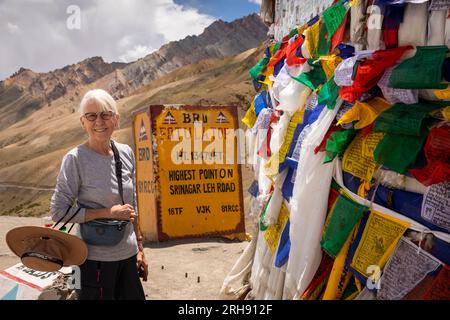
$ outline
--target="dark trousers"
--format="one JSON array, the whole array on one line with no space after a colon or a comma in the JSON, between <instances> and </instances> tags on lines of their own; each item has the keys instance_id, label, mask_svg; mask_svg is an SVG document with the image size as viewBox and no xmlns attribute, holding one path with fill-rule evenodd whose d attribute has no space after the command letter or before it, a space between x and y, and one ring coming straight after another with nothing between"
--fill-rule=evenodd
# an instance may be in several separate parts
<instances>
[{"instance_id":1,"label":"dark trousers","mask_svg":"<svg viewBox=\"0 0 450 320\"><path fill-rule=\"evenodd\" d=\"M81 276L81 289L79 297L80 300L145 300L145 295L138 273L136 262L136 255L131 258L119 261L107 262L90 260L86 260L84 264L80 266Z\"/></svg>"}]
</instances>

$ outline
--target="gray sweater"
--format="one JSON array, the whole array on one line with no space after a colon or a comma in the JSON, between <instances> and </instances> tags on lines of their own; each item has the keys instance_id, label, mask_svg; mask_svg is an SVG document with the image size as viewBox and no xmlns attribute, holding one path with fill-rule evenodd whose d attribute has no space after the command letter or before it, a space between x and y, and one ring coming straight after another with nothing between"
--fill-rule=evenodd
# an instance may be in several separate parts
<instances>
[{"instance_id":1,"label":"gray sweater","mask_svg":"<svg viewBox=\"0 0 450 320\"><path fill-rule=\"evenodd\" d=\"M109 208L121 203L115 171L115 164L113 155L109 156L99 154L84 145L79 145L71 150L64 156L54 193L51 200L51 212L53 221L57 221L63 216L70 205L75 204L63 220L64 221L70 218L80 206L81 209L71 222L84 223L86 208L96 209L103 208ZM115 246L98 246L88 245L88 259L99 261L117 261L129 258L138 252L136 237L132 223L128 223L126 229L124 237L120 243ZM135 187L135 161L132 149L127 145L114 142L120 154L122 165L123 194L125 203L134 206L137 215ZM81 238L78 229L76 234Z\"/></svg>"}]
</instances>

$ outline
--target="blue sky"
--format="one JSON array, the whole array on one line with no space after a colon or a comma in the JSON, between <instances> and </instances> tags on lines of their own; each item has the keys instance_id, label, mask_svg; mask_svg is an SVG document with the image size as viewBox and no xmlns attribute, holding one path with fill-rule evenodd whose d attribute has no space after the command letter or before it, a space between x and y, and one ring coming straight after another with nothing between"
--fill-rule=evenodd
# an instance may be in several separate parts
<instances>
[{"instance_id":1,"label":"blue sky","mask_svg":"<svg viewBox=\"0 0 450 320\"><path fill-rule=\"evenodd\" d=\"M255 12L259 13L259 7L258 0L175 0L174 2L181 5L197 9L201 13L216 17L229 22L236 19L241 17Z\"/></svg>"}]
</instances>

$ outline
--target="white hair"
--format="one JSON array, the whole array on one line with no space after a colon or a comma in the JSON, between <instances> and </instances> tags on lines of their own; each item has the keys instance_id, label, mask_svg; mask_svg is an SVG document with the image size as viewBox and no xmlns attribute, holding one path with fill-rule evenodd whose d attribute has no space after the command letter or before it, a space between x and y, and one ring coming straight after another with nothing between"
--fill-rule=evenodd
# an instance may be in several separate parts
<instances>
[{"instance_id":1,"label":"white hair","mask_svg":"<svg viewBox=\"0 0 450 320\"><path fill-rule=\"evenodd\" d=\"M86 93L81 101L79 109L80 115L84 115L86 106L93 102L98 106L102 108L102 111L111 111L116 114L118 114L117 105L114 99L109 93L102 89L93 89Z\"/></svg>"}]
</instances>

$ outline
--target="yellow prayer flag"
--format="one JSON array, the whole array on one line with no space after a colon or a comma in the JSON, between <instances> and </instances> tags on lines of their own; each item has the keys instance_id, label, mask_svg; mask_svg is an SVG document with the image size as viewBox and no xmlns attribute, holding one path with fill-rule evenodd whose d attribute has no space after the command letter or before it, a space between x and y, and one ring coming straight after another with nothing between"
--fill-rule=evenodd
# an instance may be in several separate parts
<instances>
[{"instance_id":1,"label":"yellow prayer flag","mask_svg":"<svg viewBox=\"0 0 450 320\"><path fill-rule=\"evenodd\" d=\"M305 45L306 49L311 57L312 57L317 47L319 42L320 24L321 21L319 20L311 26L305 30Z\"/></svg>"},{"instance_id":2,"label":"yellow prayer flag","mask_svg":"<svg viewBox=\"0 0 450 320\"><path fill-rule=\"evenodd\" d=\"M272 76L274 72L274 69L272 68L267 68L262 74L264 77L265 75L264 81L259 81L259 82L264 84L268 86L270 86L274 83L270 80L270 76Z\"/></svg>"},{"instance_id":3,"label":"yellow prayer flag","mask_svg":"<svg viewBox=\"0 0 450 320\"><path fill-rule=\"evenodd\" d=\"M304 31L308 28L309 28L308 24L306 23L300 27L298 27L298 31L299 35L303 34Z\"/></svg>"},{"instance_id":4,"label":"yellow prayer flag","mask_svg":"<svg viewBox=\"0 0 450 320\"><path fill-rule=\"evenodd\" d=\"M302 106L300 109L295 112L290 121L293 123L297 124L302 122L303 121L304 113L305 110Z\"/></svg>"},{"instance_id":5,"label":"yellow prayer flag","mask_svg":"<svg viewBox=\"0 0 450 320\"><path fill-rule=\"evenodd\" d=\"M342 58L339 58L341 57L334 55L330 55L332 56L325 56L320 58L321 62L321 65L325 73L328 80L332 79L331 78L334 74L336 67L342 62Z\"/></svg>"},{"instance_id":6,"label":"yellow prayer flag","mask_svg":"<svg viewBox=\"0 0 450 320\"><path fill-rule=\"evenodd\" d=\"M384 134L383 134L373 132L363 138L361 132L356 136L344 152L342 163L343 170L350 173L354 176L367 181L371 181L377 165L374 160L373 151L381 139L383 138Z\"/></svg>"},{"instance_id":7,"label":"yellow prayer flag","mask_svg":"<svg viewBox=\"0 0 450 320\"><path fill-rule=\"evenodd\" d=\"M283 163L291 145L297 125L303 121L304 112L304 108L302 108L296 112L292 117L289 124L283 143L279 151L279 159L280 163Z\"/></svg>"},{"instance_id":8,"label":"yellow prayer flag","mask_svg":"<svg viewBox=\"0 0 450 320\"><path fill-rule=\"evenodd\" d=\"M360 241L351 263L351 267L367 278L371 275L368 270L369 266L377 266L381 271L389 257L393 252L398 241L410 225L408 222L372 210L367 222Z\"/></svg>"},{"instance_id":9,"label":"yellow prayer flag","mask_svg":"<svg viewBox=\"0 0 450 320\"><path fill-rule=\"evenodd\" d=\"M351 243L356 235L359 226L359 222L358 222L351 233L348 237L344 244L339 253L336 257L329 278L322 300L333 300L340 299L351 278L351 273L345 267L345 263Z\"/></svg>"},{"instance_id":10,"label":"yellow prayer flag","mask_svg":"<svg viewBox=\"0 0 450 320\"><path fill-rule=\"evenodd\" d=\"M368 195L371 188L371 184L369 181L363 180L362 180L359 186L357 191L357 195L361 197L366 199L367 195Z\"/></svg>"},{"instance_id":11,"label":"yellow prayer flag","mask_svg":"<svg viewBox=\"0 0 450 320\"><path fill-rule=\"evenodd\" d=\"M286 206L283 201L278 218L276 223L268 227L264 234L264 238L270 251L273 253L276 251L281 234L288 220L289 216L289 212Z\"/></svg>"},{"instance_id":12,"label":"yellow prayer flag","mask_svg":"<svg viewBox=\"0 0 450 320\"><path fill-rule=\"evenodd\" d=\"M358 293L362 291L363 289L363 287L360 280L355 276L354 278L355 284L356 288L357 286Z\"/></svg>"},{"instance_id":13,"label":"yellow prayer flag","mask_svg":"<svg viewBox=\"0 0 450 320\"><path fill-rule=\"evenodd\" d=\"M266 70L261 74L263 75L267 78L269 78L267 77L274 74L274 67L272 66L268 66L270 67L266 67Z\"/></svg>"},{"instance_id":14,"label":"yellow prayer flag","mask_svg":"<svg viewBox=\"0 0 450 320\"><path fill-rule=\"evenodd\" d=\"M445 107L442 111L443 117L444 115L445 120L449 121L450 119L450 106Z\"/></svg>"},{"instance_id":15,"label":"yellow prayer flag","mask_svg":"<svg viewBox=\"0 0 450 320\"><path fill-rule=\"evenodd\" d=\"M362 154L364 157L373 158L374 151L380 141L384 138L385 134L384 132L372 132L362 139Z\"/></svg>"},{"instance_id":16,"label":"yellow prayer flag","mask_svg":"<svg viewBox=\"0 0 450 320\"><path fill-rule=\"evenodd\" d=\"M446 100L450 99L450 88L445 88L447 89L435 90L434 89L434 93L437 98L442 100Z\"/></svg>"},{"instance_id":17,"label":"yellow prayer flag","mask_svg":"<svg viewBox=\"0 0 450 320\"><path fill-rule=\"evenodd\" d=\"M268 86L270 86L274 83L267 77L264 77L266 78L262 81L259 81L259 82Z\"/></svg>"},{"instance_id":18,"label":"yellow prayer flag","mask_svg":"<svg viewBox=\"0 0 450 320\"><path fill-rule=\"evenodd\" d=\"M263 170L263 174L273 181L275 179L279 172L280 156L279 152L275 152L277 153L272 153L272 154L266 164L264 165Z\"/></svg>"},{"instance_id":19,"label":"yellow prayer flag","mask_svg":"<svg viewBox=\"0 0 450 320\"><path fill-rule=\"evenodd\" d=\"M253 100L245 115L242 121L248 128L252 128L254 125L257 119L254 103L254 101Z\"/></svg>"},{"instance_id":20,"label":"yellow prayer flag","mask_svg":"<svg viewBox=\"0 0 450 320\"><path fill-rule=\"evenodd\" d=\"M274 41L270 47L269 48L270 54L272 57L275 53L275 50L277 43L275 42Z\"/></svg>"},{"instance_id":21,"label":"yellow prayer flag","mask_svg":"<svg viewBox=\"0 0 450 320\"><path fill-rule=\"evenodd\" d=\"M354 106L343 115L338 122L337 125L350 123L354 121L359 121L354 125L355 129L361 129L371 124L382 112L391 107L390 103L383 99L378 97L376 97L365 102L357 101Z\"/></svg>"}]
</instances>

